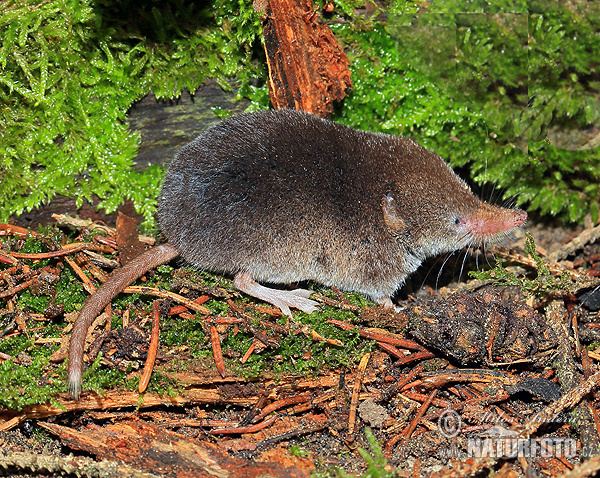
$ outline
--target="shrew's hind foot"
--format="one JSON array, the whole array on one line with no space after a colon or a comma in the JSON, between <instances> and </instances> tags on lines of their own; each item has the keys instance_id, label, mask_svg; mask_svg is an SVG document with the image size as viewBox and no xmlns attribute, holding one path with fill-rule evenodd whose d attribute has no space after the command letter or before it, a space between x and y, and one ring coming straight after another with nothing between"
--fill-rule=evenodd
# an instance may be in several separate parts
<instances>
[{"instance_id":1,"label":"shrew's hind foot","mask_svg":"<svg viewBox=\"0 0 600 478\"><path fill-rule=\"evenodd\" d=\"M240 272L234 278L233 285L239 290L251 296L269 303L277 307L286 315L291 317L290 307L298 309L309 314L317 310L319 304L309 298L313 291L302 289L297 289L289 291L270 288L261 285L252 279L251 275L246 272Z\"/></svg>"}]
</instances>

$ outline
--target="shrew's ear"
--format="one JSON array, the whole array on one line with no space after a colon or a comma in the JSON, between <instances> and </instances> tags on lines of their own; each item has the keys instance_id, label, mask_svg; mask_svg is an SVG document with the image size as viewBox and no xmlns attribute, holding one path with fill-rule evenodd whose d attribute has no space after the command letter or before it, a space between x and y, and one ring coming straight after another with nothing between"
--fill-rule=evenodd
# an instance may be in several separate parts
<instances>
[{"instance_id":1,"label":"shrew's ear","mask_svg":"<svg viewBox=\"0 0 600 478\"><path fill-rule=\"evenodd\" d=\"M388 193L382 197L382 204L383 218L385 223L392 231L396 233L406 228L406 224L399 215L395 206L394 201L395 201L392 193Z\"/></svg>"}]
</instances>

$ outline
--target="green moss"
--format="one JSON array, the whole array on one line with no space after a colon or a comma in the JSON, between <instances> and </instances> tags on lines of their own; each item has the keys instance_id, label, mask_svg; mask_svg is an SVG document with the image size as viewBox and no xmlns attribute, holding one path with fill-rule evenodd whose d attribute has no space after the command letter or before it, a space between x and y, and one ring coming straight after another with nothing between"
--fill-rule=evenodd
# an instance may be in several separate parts
<instances>
[{"instance_id":1,"label":"green moss","mask_svg":"<svg viewBox=\"0 0 600 478\"><path fill-rule=\"evenodd\" d=\"M58 348L58 343L34 344L35 338L60 338L64 325L56 323L30 322L27 327L32 328L42 327L41 329L4 338L0 342L0 352L18 358L21 363L17 363L13 360L6 360L0 361L0 408L21 409L28 405L49 402L54 405L58 404L53 399L58 393L66 391L65 381L66 377L63 366L57 366L49 362L49 358Z\"/></svg>"},{"instance_id":2,"label":"green moss","mask_svg":"<svg viewBox=\"0 0 600 478\"><path fill-rule=\"evenodd\" d=\"M480 280L492 280L494 285L513 286L518 286L524 291L533 295L541 299L546 299L551 296L556 292L569 293L574 286L574 282L567 271L563 272L559 278L552 274L547 263L537 254L533 237L527 232L526 239L526 249L527 255L533 259L537 266L537 275L533 280L526 277L519 277L514 273L506 269L501 261L497 260L493 268L488 271L469 271L469 275Z\"/></svg>"},{"instance_id":3,"label":"green moss","mask_svg":"<svg viewBox=\"0 0 600 478\"><path fill-rule=\"evenodd\" d=\"M0 7L0 100L4 106L0 109L0 221L46 202L57 194L77 197L78 205L95 194L101 198L101 207L113 212L127 197L132 200L137 210L151 223L162 175L158 167L141 174L132 169L140 138L128 129L126 114L131 105L152 90L158 98L173 98L179 96L184 88L193 92L208 78L214 78L223 88L231 89L228 78L238 78L239 94L252 98L262 96L250 83L251 78L262 72L251 59L253 42L258 28L259 17L253 13L249 2L225 1L219 6L224 15L215 21L215 5L201 6L195 2L176 0L167 4L160 2L92 2L88 0L65 0L44 3L30 0L22 2L3 2Z\"/></svg>"},{"instance_id":4,"label":"green moss","mask_svg":"<svg viewBox=\"0 0 600 478\"><path fill-rule=\"evenodd\" d=\"M242 328L234 335L230 326L221 336L222 346L226 359L226 366L244 376L254 377L266 372L279 374L286 373L310 373L324 369L342 366L353 366L371 346L369 342L361 339L355 331L343 331L327 323L327 319L334 318L351 322L355 317L353 313L342 311L323 305L319 311L309 315L299 312L294 312L295 322L299 325L307 325L326 338L340 339L344 345L339 347L315 341L302 334L276 335L270 330L261 326L258 317L253 325L267 334L275 337L281 344L276 348L268 348L259 353L252 355L246 363L242 365L236 360L226 358L231 354L239 358L247 351L254 339L253 335ZM161 324L161 344L167 347L187 346L189 355L194 358L204 358L212 354L212 347L203 323L203 319L200 315L197 320L190 320L172 316ZM215 313L222 309L223 314L227 315L227 305L224 301L214 299L204 304ZM288 318L281 318L282 325L286 324Z\"/></svg>"},{"instance_id":5,"label":"green moss","mask_svg":"<svg viewBox=\"0 0 600 478\"><path fill-rule=\"evenodd\" d=\"M87 295L78 279L74 275L70 269L62 272L60 276L60 279L56 286L57 294L55 299L55 303L60 304L64 304L64 312L67 313L80 310L81 306L87 297Z\"/></svg>"},{"instance_id":6,"label":"green moss","mask_svg":"<svg viewBox=\"0 0 600 478\"><path fill-rule=\"evenodd\" d=\"M288 449L290 453L294 456L301 458L309 455L309 452L298 445L291 445Z\"/></svg>"},{"instance_id":7,"label":"green moss","mask_svg":"<svg viewBox=\"0 0 600 478\"><path fill-rule=\"evenodd\" d=\"M371 350L371 343L361 339L355 331L343 331L338 328L327 323L328 318L352 322L356 317L352 312L343 311L327 306L321 306L319 310L309 315L304 313L295 311L294 316L295 323L300 327L304 325L312 329L325 338L338 339L342 342L343 346L334 346L325 342L316 341L311 338L299 333L294 333L282 336L277 336L280 342L277 348L264 350L258 354L253 354L245 364L241 365L236 362L231 363L238 373L248 376L257 376L264 372L269 372L278 374L291 373L307 374L342 366L351 367L358 362L363 354ZM243 355L252 342L252 337L242 331L236 335L229 334L224 338L222 346ZM288 321L284 317L282 326Z\"/></svg>"},{"instance_id":8,"label":"green moss","mask_svg":"<svg viewBox=\"0 0 600 478\"><path fill-rule=\"evenodd\" d=\"M64 373L55 372L49 366L48 357L34 355L30 364L24 365L15 364L12 360L0 361L0 408L15 409L19 410L28 405L50 402L54 406L59 405L52 399L60 392L65 391ZM0 348L5 349L6 345L0 342ZM16 344L12 344L11 351L15 349Z\"/></svg>"},{"instance_id":9,"label":"green moss","mask_svg":"<svg viewBox=\"0 0 600 478\"><path fill-rule=\"evenodd\" d=\"M280 334L262 324L260 320L274 320L270 316L251 309L247 312L253 316L252 325L278 341L280 345L252 355L245 365L236 360L247 351L254 339L253 334L240 326L236 334L230 326L221 335L226 365L232 372L254 377L264 373L282 374L286 373L309 374L332 368L353 367L365 352L371 350L372 344L360 338L355 330L343 331L327 323L330 318L350 322L356 319L355 313L324 305L311 315L295 311L292 332L304 325L326 338L342 340L343 346L336 346L314 340L301 333ZM0 407L21 408L28 404L44 402L57 393L66 391L65 363L58 366L49 363L49 356L59 348L57 343L43 345L35 344L34 339L44 337L60 338L66 324L57 322L27 323L29 329L42 325L43 329L6 338L0 341L0 352L16 357L23 353L32 358L33 365L19 365L4 360L0 374L0 392L13 386L0 400ZM160 341L163 348L168 349L185 346L191 360L212 360L212 348L208 335L204 316L196 313L196 319L187 319L177 316L165 318L161 321ZM218 287L229 289L238 306L254 300L233 291L230 280L218 275L189 269L174 270L170 265L159 266L152 274L147 274L146 285L168 290L171 283L187 281L200 287ZM135 390L140 377L127 378L127 374L134 370L121 371L104 367L99 356L84 373L83 389L98 391L119 386ZM75 277L71 269L64 266L57 283L55 303L65 303L65 313L80 309L87 296L79 279ZM144 310L149 314L155 298L142 294L119 294L113 301L113 310ZM33 313L44 313L51 297L32 294L28 288L19 292L16 304L16 308ZM23 241L21 250L29 252L46 252L49 231L45 231L46 236L31 237ZM172 394L176 392L176 384L156 374L152 379L149 391ZM214 316L230 316L229 306L224 299L215 297L205 303ZM359 294L347 293L347 298L353 304L362 306L370 303ZM40 268L45 262L52 267L56 266L57 258L41 261L29 261L32 269ZM116 330L122 328L122 317L113 313L112 327ZM319 293L335 299L336 295L330 289L318 289ZM290 326L288 317L281 317L277 320L280 326ZM150 322L145 327L150 330Z\"/></svg>"},{"instance_id":10,"label":"green moss","mask_svg":"<svg viewBox=\"0 0 600 478\"><path fill-rule=\"evenodd\" d=\"M161 345L168 347L173 347L183 345L188 346L190 356L196 358L206 356L208 353L206 348L208 340L200 320L194 320L184 319L177 316L166 319L161 325L161 337L160 335Z\"/></svg>"},{"instance_id":11,"label":"green moss","mask_svg":"<svg viewBox=\"0 0 600 478\"><path fill-rule=\"evenodd\" d=\"M36 313L41 314L45 311L48 306L50 299L48 296L42 295L35 295L30 292L30 290L25 290L19 295L19 299L17 303L17 306L26 310L32 313Z\"/></svg>"},{"instance_id":12,"label":"green moss","mask_svg":"<svg viewBox=\"0 0 600 478\"><path fill-rule=\"evenodd\" d=\"M126 373L115 368L105 369L107 368L101 368L102 353L99 353L95 361L83 372L82 387L85 390L91 390L101 394L103 390L120 386L123 386L123 384L128 383L126 379ZM129 387L132 388L136 385L135 379L129 382Z\"/></svg>"},{"instance_id":13,"label":"green moss","mask_svg":"<svg viewBox=\"0 0 600 478\"><path fill-rule=\"evenodd\" d=\"M212 311L213 315L218 316L225 316L228 314L229 308L228 304L221 299L212 299L203 304Z\"/></svg>"},{"instance_id":14,"label":"green moss","mask_svg":"<svg viewBox=\"0 0 600 478\"><path fill-rule=\"evenodd\" d=\"M57 291L54 300L54 304L64 304L66 314L79 309L86 295L81 284L75 277L71 269L66 265L61 272L57 283L51 286ZM24 241L19 240L18 252L30 254L44 253L49 251L48 243L60 244L61 232L54 228L41 228L38 232L39 236L29 236ZM44 313L52 297L43 294L39 295L33 294L30 289L26 288L19 294L16 306L33 313ZM57 263L55 258L39 260L21 259L23 263L27 264L32 270L38 270L46 266L53 266ZM5 243L5 247L15 249L14 245L17 241L2 237L1 242Z\"/></svg>"}]
</instances>

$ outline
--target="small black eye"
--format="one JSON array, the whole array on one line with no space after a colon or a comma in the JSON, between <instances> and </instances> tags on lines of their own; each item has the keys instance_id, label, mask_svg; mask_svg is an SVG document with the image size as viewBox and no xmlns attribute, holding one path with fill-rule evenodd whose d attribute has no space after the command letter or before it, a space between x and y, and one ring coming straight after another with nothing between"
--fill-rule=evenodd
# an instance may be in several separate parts
<instances>
[{"instance_id":1,"label":"small black eye","mask_svg":"<svg viewBox=\"0 0 600 478\"><path fill-rule=\"evenodd\" d=\"M455 225L459 225L460 223L461 222L459 217L456 217L454 220Z\"/></svg>"}]
</instances>

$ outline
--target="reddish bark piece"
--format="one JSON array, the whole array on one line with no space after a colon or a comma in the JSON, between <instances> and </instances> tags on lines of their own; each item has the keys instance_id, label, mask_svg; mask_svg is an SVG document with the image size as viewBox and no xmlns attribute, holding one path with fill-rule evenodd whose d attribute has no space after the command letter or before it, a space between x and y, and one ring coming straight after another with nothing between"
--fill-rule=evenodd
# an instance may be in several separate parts
<instances>
[{"instance_id":1,"label":"reddish bark piece","mask_svg":"<svg viewBox=\"0 0 600 478\"><path fill-rule=\"evenodd\" d=\"M216 326L210 325L210 334L213 353L216 368L219 373L224 378L227 374L222 353L221 345L220 341L220 337Z\"/></svg>"},{"instance_id":2,"label":"reddish bark piece","mask_svg":"<svg viewBox=\"0 0 600 478\"><path fill-rule=\"evenodd\" d=\"M158 301L154 301L152 310L153 320L151 338L147 357L142 376L139 383L138 390L141 393L145 392L149 383L154 366L159 342L159 330L160 308Z\"/></svg>"},{"instance_id":3,"label":"reddish bark piece","mask_svg":"<svg viewBox=\"0 0 600 478\"><path fill-rule=\"evenodd\" d=\"M286 108L302 110L324 117L333 112L333 102L343 99L346 95L346 90L352 88L348 58L336 40L328 26L320 23L311 0L269 0L263 18L263 35L269 73L269 90L271 102L275 108Z\"/></svg>"},{"instance_id":4,"label":"reddish bark piece","mask_svg":"<svg viewBox=\"0 0 600 478\"><path fill-rule=\"evenodd\" d=\"M80 432L74 429L50 423L39 424L59 437L62 442L73 448L87 451L103 459L115 460L145 471L181 478L215 478L213 476L250 478L262 476L268 476L284 478L297 478L308 476L295 467L284 468L277 463L254 462L232 457L224 450L214 443L197 441L147 422L134 420L104 426L85 429Z\"/></svg>"},{"instance_id":5,"label":"reddish bark piece","mask_svg":"<svg viewBox=\"0 0 600 478\"><path fill-rule=\"evenodd\" d=\"M137 229L138 221L120 212L119 213L116 221L117 241L121 262L123 265L139 255L144 251L144 244L139 239Z\"/></svg>"}]
</instances>

